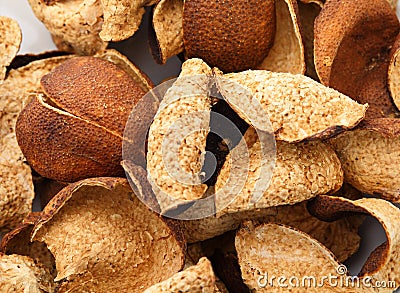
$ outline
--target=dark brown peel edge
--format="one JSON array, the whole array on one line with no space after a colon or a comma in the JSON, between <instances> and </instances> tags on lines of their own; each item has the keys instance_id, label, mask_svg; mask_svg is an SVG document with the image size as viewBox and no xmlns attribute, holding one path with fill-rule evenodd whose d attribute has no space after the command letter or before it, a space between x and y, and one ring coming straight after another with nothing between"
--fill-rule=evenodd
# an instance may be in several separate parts
<instances>
[{"instance_id":1,"label":"dark brown peel edge","mask_svg":"<svg viewBox=\"0 0 400 293\"><path fill-rule=\"evenodd\" d=\"M9 66L7 66L7 74L10 70L14 69L17 69L21 67L25 66L32 62L49 58L56 57L71 55L71 53L60 51L49 51L38 54L29 54L17 55L13 60Z\"/></svg>"},{"instance_id":2,"label":"dark brown peel edge","mask_svg":"<svg viewBox=\"0 0 400 293\"><path fill-rule=\"evenodd\" d=\"M157 35L154 28L153 21L153 16L155 8L155 4L151 9L151 10L148 17L149 21L148 32L148 42L150 49L150 51L153 57L157 64L163 64L162 59L161 53L161 49L158 40Z\"/></svg>"}]
</instances>

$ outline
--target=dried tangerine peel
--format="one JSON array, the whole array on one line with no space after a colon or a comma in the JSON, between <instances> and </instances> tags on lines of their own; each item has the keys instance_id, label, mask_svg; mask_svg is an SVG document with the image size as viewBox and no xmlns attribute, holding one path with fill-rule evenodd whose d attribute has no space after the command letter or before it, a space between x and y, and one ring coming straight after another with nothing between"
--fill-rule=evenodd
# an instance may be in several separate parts
<instances>
[{"instance_id":1,"label":"dried tangerine peel","mask_svg":"<svg viewBox=\"0 0 400 293\"><path fill-rule=\"evenodd\" d=\"M277 141L275 166L269 166L262 172L262 168L271 163L271 159L263 161L261 144L254 128L250 128L243 137L249 148L249 167L240 158L240 154L236 156L234 152L239 151L236 147L228 156L220 172L215 186L216 194L216 206L221 214L250 209L265 208L288 204L292 204L306 200L320 194L328 194L337 191L343 183L343 174L340 163L333 149L326 144L319 141L291 144L281 141ZM246 181L238 194L231 194L232 190L238 190L236 185L240 180L231 176L232 168L242 168L247 176ZM259 184L262 178L266 176L266 172L273 172L267 189L264 184ZM259 193L263 191L259 199L254 202L254 195ZM231 158L238 158L233 162Z\"/></svg>"},{"instance_id":2,"label":"dried tangerine peel","mask_svg":"<svg viewBox=\"0 0 400 293\"><path fill-rule=\"evenodd\" d=\"M97 52L105 49L108 44L100 38L99 34L102 29L103 23L103 8L100 1L88 0L78 0L58 1L50 6L40 1L34 0L29 0L29 3L36 16L46 27L50 31L57 46L60 50L71 51L81 54L93 55Z\"/></svg>"},{"instance_id":3,"label":"dried tangerine peel","mask_svg":"<svg viewBox=\"0 0 400 293\"><path fill-rule=\"evenodd\" d=\"M219 76L215 69L217 73L217 83L222 94L231 107L248 123L261 130L269 131L269 123L265 124L262 119L269 119L277 140L292 142L300 141L305 139L329 137L343 130L356 126L364 117L368 105L361 105L335 90L326 87L306 76L272 72L261 70L251 70ZM257 99L266 115L250 112L255 106L250 106L253 98ZM251 94L244 95L237 91L239 85ZM246 108L247 114L242 110ZM254 117L253 121L249 119Z\"/></svg>"},{"instance_id":4,"label":"dried tangerine peel","mask_svg":"<svg viewBox=\"0 0 400 293\"><path fill-rule=\"evenodd\" d=\"M330 140L342 164L346 181L364 193L379 195L393 202L400 202L400 179L397 172L400 165L400 156L399 152L400 144L400 120L395 118L382 118L376 120L373 124L369 123L362 128L340 134L340 135Z\"/></svg>"},{"instance_id":5,"label":"dried tangerine peel","mask_svg":"<svg viewBox=\"0 0 400 293\"><path fill-rule=\"evenodd\" d=\"M12 61L17 54L19 50L22 39L22 35L20 27L16 21L8 17L0 16L0 33L1 37L0 44L0 53L1 51L0 60L0 84L4 80L6 75L7 67Z\"/></svg>"},{"instance_id":6,"label":"dried tangerine peel","mask_svg":"<svg viewBox=\"0 0 400 293\"><path fill-rule=\"evenodd\" d=\"M111 41L121 41L126 39L133 35L138 29L145 11L144 6L150 6L158 2L157 0L100 0L104 20L99 34L102 40L106 42Z\"/></svg>"},{"instance_id":7,"label":"dried tangerine peel","mask_svg":"<svg viewBox=\"0 0 400 293\"><path fill-rule=\"evenodd\" d=\"M24 93L38 91L41 76L47 73L62 62L71 57L64 56L34 61L25 66L15 69L11 69L8 74L6 79L1 86L0 97L0 136L2 148L0 152L0 162L1 168L0 175L0 234L15 228L32 209L32 203L34 196L34 189L32 181L31 168L24 161L24 157L17 142L15 132L15 126L18 116L22 109L29 101L26 94Z\"/></svg>"},{"instance_id":8,"label":"dried tangerine peel","mask_svg":"<svg viewBox=\"0 0 400 293\"><path fill-rule=\"evenodd\" d=\"M4 255L0 253L0 286L3 292L27 292L32 293L53 292L56 287L49 272L43 267L35 263L34 260L26 256L15 255Z\"/></svg>"},{"instance_id":9,"label":"dried tangerine peel","mask_svg":"<svg viewBox=\"0 0 400 293\"><path fill-rule=\"evenodd\" d=\"M154 85L150 78L139 68L129 60L126 56L122 54L118 51L113 49L108 49L102 52L99 52L94 56L109 61L125 71L145 93L149 91L154 87Z\"/></svg>"},{"instance_id":10,"label":"dried tangerine peel","mask_svg":"<svg viewBox=\"0 0 400 293\"><path fill-rule=\"evenodd\" d=\"M252 67L253 68L268 70L278 72L287 72L295 74L304 74L306 69L304 54L304 49L300 25L299 13L297 1L293 0L278 0L275 2L276 24L276 30L273 44L266 57L259 65Z\"/></svg>"},{"instance_id":11,"label":"dried tangerine peel","mask_svg":"<svg viewBox=\"0 0 400 293\"><path fill-rule=\"evenodd\" d=\"M155 5L152 18L152 36L150 37L151 43L150 43L153 55L156 61L161 64L166 63L167 59L182 52L183 50L183 30L182 25L184 1L180 0L162 0Z\"/></svg>"},{"instance_id":12,"label":"dried tangerine peel","mask_svg":"<svg viewBox=\"0 0 400 293\"><path fill-rule=\"evenodd\" d=\"M339 197L322 196L316 198L309 206L309 210L318 217L324 220L330 220L338 218L349 213L361 213L369 215L377 219L384 229L386 233L387 241L375 249L371 254L358 275L362 277L367 276L372 277L372 280L381 281L394 281L399 287L400 275L400 257L399 253L400 245L400 235L399 231L400 211L396 206L385 200L372 198L365 198L354 201Z\"/></svg>"},{"instance_id":13,"label":"dried tangerine peel","mask_svg":"<svg viewBox=\"0 0 400 293\"><path fill-rule=\"evenodd\" d=\"M181 74L164 96L159 109L150 127L148 139L147 166L150 181L161 206L161 210L169 209L176 204L176 200L192 200L201 198L207 189L207 185L202 183L199 173L203 163L207 136L209 129L209 120L211 108L211 101L207 94L207 87L211 69L203 62L198 59L191 59L183 64ZM190 183L180 183L180 172L186 172L189 176ZM180 130L182 123L190 128L183 136ZM171 146L176 146L178 150L173 151ZM162 145L169 141L167 146Z\"/></svg>"},{"instance_id":14,"label":"dried tangerine peel","mask_svg":"<svg viewBox=\"0 0 400 293\"><path fill-rule=\"evenodd\" d=\"M388 84L390 92L392 99L398 110L400 109L400 68L399 70L400 62L400 35L398 35L394 44L393 45L391 52L391 57L388 72Z\"/></svg>"},{"instance_id":15,"label":"dried tangerine peel","mask_svg":"<svg viewBox=\"0 0 400 293\"><path fill-rule=\"evenodd\" d=\"M177 226L171 226L141 203L133 192L125 179L113 178L97 178L84 180L68 186L52 199L43 211L42 216L35 226L31 240L44 242L54 256L58 274L55 280L60 282L62 288L66 290L79 286L80 290L93 291L137 291L162 281L176 273L182 268L184 261L184 244L182 236Z\"/></svg>"},{"instance_id":16,"label":"dried tangerine peel","mask_svg":"<svg viewBox=\"0 0 400 293\"><path fill-rule=\"evenodd\" d=\"M154 285L144 291L144 293L181 292L183 293L186 292L213 293L215 289L215 276L212 267L211 262L206 258L201 258L196 265L190 267L186 269L181 272L177 273L168 279L160 283Z\"/></svg>"},{"instance_id":17,"label":"dried tangerine peel","mask_svg":"<svg viewBox=\"0 0 400 293\"><path fill-rule=\"evenodd\" d=\"M221 2L198 0L184 0L183 17L183 38L185 51L188 58L198 57L203 59L212 66L216 66L225 72L231 72L243 70L257 66L267 55L269 50L273 44L275 32L275 0L227 1Z\"/></svg>"},{"instance_id":18,"label":"dried tangerine peel","mask_svg":"<svg viewBox=\"0 0 400 293\"><path fill-rule=\"evenodd\" d=\"M329 286L326 276L339 276L337 269L340 265L329 250L320 243L304 233L288 227L275 224L262 224L257 226L250 222L246 222L236 235L235 244L237 252L243 280L252 292L283 292L283 288L279 286L270 286L265 278L267 273L270 276L284 276L297 278L301 281L304 276L314 276L318 281L318 285L322 285L320 280L324 280L323 286L317 287L310 285L306 289L311 292L321 292L321 290L326 290L323 292L349 292L348 288L339 286L335 287ZM300 286L298 287L290 287L292 292L304 292L305 288ZM354 288L354 292L372 292L364 289L360 289ZM258 281L259 279L261 284L266 284L266 287L259 286Z\"/></svg>"},{"instance_id":19,"label":"dried tangerine peel","mask_svg":"<svg viewBox=\"0 0 400 293\"><path fill-rule=\"evenodd\" d=\"M387 88L387 74L389 62L389 52L400 29L399 21L395 13L386 0L372 1L364 0L356 2L350 0L342 1L334 0L326 3L315 21L314 42L314 53L316 70L322 83L339 91L362 103L367 103L371 106L367 113L367 118L372 119L393 114L393 106Z\"/></svg>"},{"instance_id":20,"label":"dried tangerine peel","mask_svg":"<svg viewBox=\"0 0 400 293\"><path fill-rule=\"evenodd\" d=\"M303 2L298 2L299 12L299 17L302 29L302 35L304 46L305 55L306 69L305 75L308 76L317 81L319 80L315 69L314 58L314 21L317 16L320 12L323 5L317 1L313 1Z\"/></svg>"}]
</instances>

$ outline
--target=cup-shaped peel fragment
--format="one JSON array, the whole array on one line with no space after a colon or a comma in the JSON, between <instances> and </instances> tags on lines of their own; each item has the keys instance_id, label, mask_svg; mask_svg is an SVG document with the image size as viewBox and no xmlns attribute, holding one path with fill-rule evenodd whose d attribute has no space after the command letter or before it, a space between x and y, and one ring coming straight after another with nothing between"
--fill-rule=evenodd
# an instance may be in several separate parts
<instances>
[{"instance_id":1,"label":"cup-shaped peel fragment","mask_svg":"<svg viewBox=\"0 0 400 293\"><path fill-rule=\"evenodd\" d=\"M106 292L137 291L149 287L170 277L183 268L185 244L178 226L165 220L142 204L132 191L127 181L121 178L93 178L71 184L54 197L45 208L35 226L31 240L45 243L55 258L57 273L55 280L62 292L78 287L83 291Z\"/></svg>"}]
</instances>

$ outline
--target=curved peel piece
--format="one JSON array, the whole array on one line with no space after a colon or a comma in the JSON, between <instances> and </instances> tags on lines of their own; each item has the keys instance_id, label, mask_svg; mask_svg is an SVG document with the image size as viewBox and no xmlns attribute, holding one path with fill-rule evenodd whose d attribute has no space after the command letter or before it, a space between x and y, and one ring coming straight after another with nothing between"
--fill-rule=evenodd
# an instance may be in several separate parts
<instances>
[{"instance_id":1,"label":"curved peel piece","mask_svg":"<svg viewBox=\"0 0 400 293\"><path fill-rule=\"evenodd\" d=\"M212 268L211 263L207 258L204 257L199 260L197 264L190 267L172 276L172 277L145 290L144 293L161 293L180 292L184 293L187 292L210 293L214 293L215 287L215 276Z\"/></svg>"},{"instance_id":2,"label":"curved peel piece","mask_svg":"<svg viewBox=\"0 0 400 293\"><path fill-rule=\"evenodd\" d=\"M275 0L269 0L233 1L233 0L218 2L214 1L194 0L185 0L183 12L183 37L184 45L187 57L191 58L195 57L203 59L212 66L216 66L225 72L233 72L253 68L259 64L267 55L274 41L275 31Z\"/></svg>"},{"instance_id":3,"label":"curved peel piece","mask_svg":"<svg viewBox=\"0 0 400 293\"><path fill-rule=\"evenodd\" d=\"M22 39L22 35L20 27L16 21L8 17L0 16L0 33L1 37L0 44L0 53L1 51L0 60L0 85L5 78L6 74L6 68L11 62L17 54L19 50Z\"/></svg>"},{"instance_id":4,"label":"curved peel piece","mask_svg":"<svg viewBox=\"0 0 400 293\"><path fill-rule=\"evenodd\" d=\"M154 59L160 64L166 63L167 59L182 52L183 50L183 30L182 26L183 16L183 8L184 2L181 0L162 0L154 6L152 20L152 26L150 29L150 34L149 39L152 52Z\"/></svg>"},{"instance_id":5,"label":"curved peel piece","mask_svg":"<svg viewBox=\"0 0 400 293\"><path fill-rule=\"evenodd\" d=\"M272 46L268 53L268 56L255 68L279 72L287 72L295 74L304 74L306 69L304 53L304 49L299 18L299 13L297 1L293 0L276 0L275 2L276 12L276 29L274 41Z\"/></svg>"},{"instance_id":6,"label":"curved peel piece","mask_svg":"<svg viewBox=\"0 0 400 293\"><path fill-rule=\"evenodd\" d=\"M322 220L330 221L344 216L349 214L360 213L366 214L372 216L378 220L383 227L386 233L387 241L373 251L359 274L360 277L368 276L377 281L394 281L397 286L400 286L400 258L399 254L400 246L400 235L399 231L400 211L398 208L389 202L381 199L365 198L354 201L338 197L320 196L311 201L308 207L310 212Z\"/></svg>"},{"instance_id":7,"label":"curved peel piece","mask_svg":"<svg viewBox=\"0 0 400 293\"><path fill-rule=\"evenodd\" d=\"M0 253L0 286L3 292L27 292L31 293L54 292L56 286L53 281L50 273L43 267L37 264L30 258L26 256L14 255L4 255Z\"/></svg>"},{"instance_id":8,"label":"curved peel piece","mask_svg":"<svg viewBox=\"0 0 400 293\"><path fill-rule=\"evenodd\" d=\"M391 56L390 61L388 72L388 84L392 99L398 110L400 110L400 54L400 34L399 34L396 39L395 43L393 45L390 55Z\"/></svg>"},{"instance_id":9,"label":"curved peel piece","mask_svg":"<svg viewBox=\"0 0 400 293\"><path fill-rule=\"evenodd\" d=\"M42 21L51 34L58 48L63 51L75 52L81 54L93 55L97 52L105 49L107 45L99 36L103 23L103 9L100 1L86 0L79 0L57 1L51 5L47 5L41 1L33 0L29 0L30 5L37 18Z\"/></svg>"},{"instance_id":10,"label":"curved peel piece","mask_svg":"<svg viewBox=\"0 0 400 293\"><path fill-rule=\"evenodd\" d=\"M7 232L15 227L32 210L32 203L34 196L34 189L32 181L31 168L24 161L24 157L17 143L15 132L15 126L18 116L22 109L29 101L29 99L25 92L35 92L39 88L41 76L49 72L54 68L69 58L71 56L61 56L31 62L27 65L16 69L11 69L8 73L7 78L3 82L0 89L0 137L2 148L0 151L0 164L1 168L0 185L0 234Z\"/></svg>"},{"instance_id":11,"label":"curved peel piece","mask_svg":"<svg viewBox=\"0 0 400 293\"><path fill-rule=\"evenodd\" d=\"M111 41L121 41L128 38L134 34L138 29L145 11L143 7L152 5L158 2L157 0L100 0L102 8L104 21L99 34L102 40L106 42Z\"/></svg>"},{"instance_id":12,"label":"curved peel piece","mask_svg":"<svg viewBox=\"0 0 400 293\"><path fill-rule=\"evenodd\" d=\"M152 185L162 211L172 208L186 200L193 200L201 198L207 189L207 185L202 183L200 171L203 164L206 144L206 138L209 131L209 126L211 106L207 88L210 76L211 70L205 63L198 59L190 59L183 64L181 74L164 96L159 109L150 127L148 139L147 165L149 181Z\"/></svg>"},{"instance_id":13,"label":"curved peel piece","mask_svg":"<svg viewBox=\"0 0 400 293\"><path fill-rule=\"evenodd\" d=\"M315 21L315 28L314 32L315 40L314 53L316 70L322 83L339 91L362 103L368 103L371 107L367 113L367 118L384 117L393 113L392 104L387 88L387 75L390 50L400 29L399 20L387 0L380 0L372 2L367 0L357 1L348 0L344 1L334 0L326 3Z\"/></svg>"},{"instance_id":14,"label":"curved peel piece","mask_svg":"<svg viewBox=\"0 0 400 293\"><path fill-rule=\"evenodd\" d=\"M269 126L262 121L260 115L251 112L253 98L257 99L268 116L277 140L292 142L315 138L326 138L357 125L364 117L368 105L361 105L344 95L332 89L328 88L305 76L286 73L278 73L260 70L251 70L223 75L214 70L219 88L223 96L233 109L248 123L263 131L269 131ZM237 90L237 84L248 90L253 95L245 95ZM247 114L241 109L249 109Z\"/></svg>"},{"instance_id":15,"label":"curved peel piece","mask_svg":"<svg viewBox=\"0 0 400 293\"><path fill-rule=\"evenodd\" d=\"M162 281L176 273L183 267L185 244L178 226L170 224L144 206L132 191L127 181L121 178L95 178L81 181L71 184L55 196L44 209L39 220L36 224L32 234L32 241L40 241L45 243L55 258L57 273L56 281L60 282L60 291L65 292L77 287L81 290L94 292L131 291L137 291Z\"/></svg>"},{"instance_id":16,"label":"curved peel piece","mask_svg":"<svg viewBox=\"0 0 400 293\"><path fill-rule=\"evenodd\" d=\"M398 171L400 166L400 156L399 152L400 144L400 120L395 118L381 118L364 124L362 128L343 133L330 140L342 164L345 176L345 180L361 191L368 194L375 194L394 202L400 202L400 179L398 175Z\"/></svg>"}]
</instances>

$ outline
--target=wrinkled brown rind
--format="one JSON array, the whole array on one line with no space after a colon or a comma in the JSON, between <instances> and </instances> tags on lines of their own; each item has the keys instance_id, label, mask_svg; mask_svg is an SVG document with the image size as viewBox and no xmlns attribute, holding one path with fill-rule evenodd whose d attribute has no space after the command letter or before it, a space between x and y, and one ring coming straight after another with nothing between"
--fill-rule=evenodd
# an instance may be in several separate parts
<instances>
[{"instance_id":1,"label":"wrinkled brown rind","mask_svg":"<svg viewBox=\"0 0 400 293\"><path fill-rule=\"evenodd\" d=\"M276 30L274 37L273 45L264 60L254 68L268 70L278 72L287 72L295 74L304 74L306 69L305 61L304 48L302 37L302 31L299 12L298 5L296 0L275 0Z\"/></svg>"},{"instance_id":2,"label":"wrinkled brown rind","mask_svg":"<svg viewBox=\"0 0 400 293\"><path fill-rule=\"evenodd\" d=\"M288 276L285 283L292 292L337 292L350 292L348 287L340 286L339 282L337 286L332 286L328 281L327 276L336 276L339 281L340 275L337 270L340 264L334 257L330 251L320 243L304 233L288 227L271 223L258 225L258 226L251 222L246 222L236 235L235 244L241 269L243 280L252 292L283 292L282 287L278 285L277 280L272 281L275 286L270 285L271 276ZM300 283L307 276L313 276L318 283L318 287L311 282ZM290 286L288 281L290 277L299 279L299 285ZM352 292L374 292L367 288L359 288L355 287Z\"/></svg>"},{"instance_id":3,"label":"wrinkled brown rind","mask_svg":"<svg viewBox=\"0 0 400 293\"><path fill-rule=\"evenodd\" d=\"M52 277L46 269L33 261L32 259L26 256L16 255L5 255L0 253L0 287L3 292L26 292L33 293L54 292L55 286Z\"/></svg>"},{"instance_id":4,"label":"wrinkled brown rind","mask_svg":"<svg viewBox=\"0 0 400 293\"><path fill-rule=\"evenodd\" d=\"M122 157L122 141L126 122L133 107L145 93L131 77L122 69L108 61L95 57L77 57L66 61L41 79L41 84L44 94L38 94L24 109L19 116L17 123L17 140L27 160L32 168L44 177L60 181L71 182L90 177L109 176L123 176L123 170L120 164Z\"/></svg>"},{"instance_id":5,"label":"wrinkled brown rind","mask_svg":"<svg viewBox=\"0 0 400 293\"><path fill-rule=\"evenodd\" d=\"M158 64L165 64L168 58L183 52L183 30L182 26L183 12L183 8L184 2L181 0L162 0L156 4L153 10L151 22L153 24L149 28L149 43L153 57Z\"/></svg>"},{"instance_id":6,"label":"wrinkled brown rind","mask_svg":"<svg viewBox=\"0 0 400 293\"><path fill-rule=\"evenodd\" d=\"M92 55L106 48L107 43L102 40L99 35L103 25L103 9L101 1L85 0L78 0L58 1L51 5L47 5L41 1L33 0L28 1L36 17L44 24L51 34L55 43L60 50L65 51L74 52L78 54L83 54Z\"/></svg>"},{"instance_id":7,"label":"wrinkled brown rind","mask_svg":"<svg viewBox=\"0 0 400 293\"><path fill-rule=\"evenodd\" d=\"M219 2L199 0L186 0L184 3L183 16L183 40L187 58L193 58L195 57L203 59L211 66L215 66L226 72L233 72L253 68L261 62L267 55L274 41L275 31L275 1L269 0L234 1L232 0Z\"/></svg>"},{"instance_id":8,"label":"wrinkled brown rind","mask_svg":"<svg viewBox=\"0 0 400 293\"><path fill-rule=\"evenodd\" d=\"M400 72L399 68L400 64L399 60L400 56L400 34L399 34L396 39L395 43L394 43L390 53L390 62L388 70L388 85L392 99L398 110L400 109Z\"/></svg>"},{"instance_id":9,"label":"wrinkled brown rind","mask_svg":"<svg viewBox=\"0 0 400 293\"><path fill-rule=\"evenodd\" d=\"M314 58L314 21L317 16L321 10L322 6L318 1L311 1L303 3L302 1L298 1L299 13L299 17L302 29L302 37L304 46L304 50L306 66L306 70L305 75L319 82L319 79L315 69Z\"/></svg>"},{"instance_id":10,"label":"wrinkled brown rind","mask_svg":"<svg viewBox=\"0 0 400 293\"><path fill-rule=\"evenodd\" d=\"M17 54L19 50L22 39L22 35L21 30L17 22L10 18L4 16L0 16L0 33L1 37L0 44L0 53L1 51L0 60L0 85L5 78L7 67L12 61Z\"/></svg>"},{"instance_id":11,"label":"wrinkled brown rind","mask_svg":"<svg viewBox=\"0 0 400 293\"><path fill-rule=\"evenodd\" d=\"M103 14L102 16L103 22L99 35L102 40L106 42L111 41L122 41L132 36L138 29L145 11L144 6L150 6L158 2L158 0L100 0Z\"/></svg>"},{"instance_id":12,"label":"wrinkled brown rind","mask_svg":"<svg viewBox=\"0 0 400 293\"><path fill-rule=\"evenodd\" d=\"M371 276L372 280L385 281L394 281L399 287L400 272L400 257L399 253L400 245L399 227L400 215L400 210L395 206L389 202L381 199L365 198L354 201L339 197L321 196L311 201L308 206L310 212L322 220L330 221L356 213L360 213L372 216L377 219L385 230L387 239L386 242L376 248L371 254L361 270L358 276Z\"/></svg>"},{"instance_id":13,"label":"wrinkled brown rind","mask_svg":"<svg viewBox=\"0 0 400 293\"><path fill-rule=\"evenodd\" d=\"M67 292L73 288L79 287L80 291L105 292L138 291L169 278L183 267L185 244L178 226L167 223L158 215L149 210L143 205L132 191L127 181L121 178L94 178L80 181L70 185L53 198L45 208L40 219L36 224L32 236L32 240L44 242L55 257L58 276L54 279L60 283L59 292Z\"/></svg>"},{"instance_id":14,"label":"wrinkled brown rind","mask_svg":"<svg viewBox=\"0 0 400 293\"><path fill-rule=\"evenodd\" d=\"M144 291L144 293L181 292L183 293L188 292L209 293L213 293L215 288L215 277L212 266L210 262L207 258L204 257L199 260L197 264L186 269L181 272L177 273L168 279L160 283L154 285Z\"/></svg>"},{"instance_id":15,"label":"wrinkled brown rind","mask_svg":"<svg viewBox=\"0 0 400 293\"><path fill-rule=\"evenodd\" d=\"M399 152L400 144L400 120L395 118L381 118L367 123L361 128L351 131L343 133L336 137L330 140L341 162L344 171L345 181L351 184L362 192L384 198L393 202L400 202L400 180L398 173L400 162L400 156Z\"/></svg>"},{"instance_id":16,"label":"wrinkled brown rind","mask_svg":"<svg viewBox=\"0 0 400 293\"><path fill-rule=\"evenodd\" d=\"M395 12L386 0L371 1L365 0L355 2L350 0L343 1L335 0L326 3L315 21L315 27L314 34L315 38L314 47L315 64L318 75L322 83L339 91L362 103L367 103L371 106L367 113L367 118L372 119L379 117L383 117L393 114L393 106L387 88L387 74L389 62L389 52L400 29L399 22Z\"/></svg>"},{"instance_id":17,"label":"wrinkled brown rind","mask_svg":"<svg viewBox=\"0 0 400 293\"><path fill-rule=\"evenodd\" d=\"M39 175L35 175L34 177L33 175L33 182L34 186L35 194L40 200L40 204L42 209L45 207L52 197L53 197L60 191L65 187L67 186L67 183L62 182L53 180L51 179L45 178Z\"/></svg>"},{"instance_id":18,"label":"wrinkled brown rind","mask_svg":"<svg viewBox=\"0 0 400 293\"><path fill-rule=\"evenodd\" d=\"M34 189L32 181L31 169L26 163L23 155L18 145L15 134L15 125L19 114L25 105L29 102L30 98L24 93L29 92L35 92L39 88L41 76L49 72L54 68L69 58L69 56L61 56L31 62L23 67L9 70L7 77L1 85L0 98L0 136L2 148L0 152L0 163L2 166L0 173L0 234L7 232L16 227L32 209L32 202L34 195Z\"/></svg>"},{"instance_id":19,"label":"wrinkled brown rind","mask_svg":"<svg viewBox=\"0 0 400 293\"><path fill-rule=\"evenodd\" d=\"M326 87L306 76L272 72L261 70L251 70L223 75L218 70L214 70L219 90L231 107L249 124L263 131L270 131L270 124L275 134L276 139L291 142L296 142L306 139L321 139L330 137L347 129L355 127L364 117L368 105L362 105L333 89ZM254 112L254 104L258 101L264 113Z\"/></svg>"},{"instance_id":20,"label":"wrinkled brown rind","mask_svg":"<svg viewBox=\"0 0 400 293\"><path fill-rule=\"evenodd\" d=\"M148 138L147 167L149 180L157 197L162 211L173 208L184 201L202 198L208 186L201 182L200 172L203 164L207 136L209 128L211 101L208 96L207 87L211 70L205 63L198 59L192 59L185 62L182 67L182 71L179 77L167 91L164 96L157 113L150 127ZM186 178L181 175L184 171Z\"/></svg>"}]
</instances>

